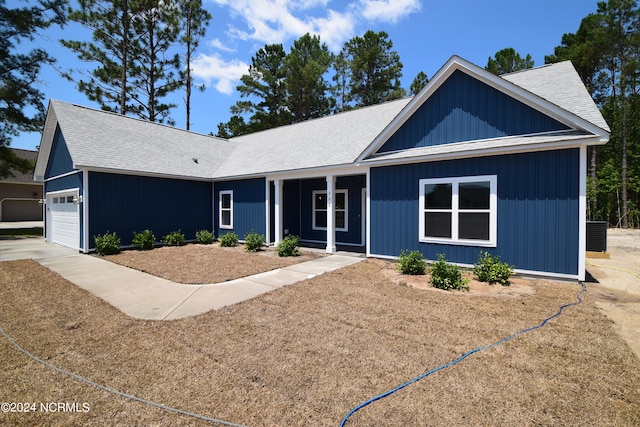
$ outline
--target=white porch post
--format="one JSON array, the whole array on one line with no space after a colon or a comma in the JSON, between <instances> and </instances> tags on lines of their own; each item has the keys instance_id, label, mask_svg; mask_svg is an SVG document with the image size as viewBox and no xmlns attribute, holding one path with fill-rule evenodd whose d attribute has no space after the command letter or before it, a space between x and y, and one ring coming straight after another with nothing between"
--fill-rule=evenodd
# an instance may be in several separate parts
<instances>
[{"instance_id":1,"label":"white porch post","mask_svg":"<svg viewBox=\"0 0 640 427\"><path fill-rule=\"evenodd\" d=\"M334 200L335 188L335 184L336 180L335 176L330 175L326 177L327 189L327 241L326 252L332 254L336 252L335 233L335 205Z\"/></svg>"},{"instance_id":2,"label":"white porch post","mask_svg":"<svg viewBox=\"0 0 640 427\"><path fill-rule=\"evenodd\" d=\"M586 239L587 199L587 187L586 183L587 177L587 149L586 145L580 145L579 188L579 235L578 244L579 248L578 265L578 281L584 281L586 277Z\"/></svg>"},{"instance_id":3,"label":"white porch post","mask_svg":"<svg viewBox=\"0 0 640 427\"><path fill-rule=\"evenodd\" d=\"M274 214L275 230L274 243L277 245L283 238L283 211L282 213L283 205L282 195L283 185L283 181L279 179L275 179L274 182L275 190L274 199Z\"/></svg>"}]
</instances>

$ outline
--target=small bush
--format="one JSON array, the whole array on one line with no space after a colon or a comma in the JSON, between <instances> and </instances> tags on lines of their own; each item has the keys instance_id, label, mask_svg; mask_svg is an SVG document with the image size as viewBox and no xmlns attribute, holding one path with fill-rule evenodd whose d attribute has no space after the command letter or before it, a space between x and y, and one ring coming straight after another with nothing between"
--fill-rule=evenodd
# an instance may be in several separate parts
<instances>
[{"instance_id":1,"label":"small bush","mask_svg":"<svg viewBox=\"0 0 640 427\"><path fill-rule=\"evenodd\" d=\"M513 272L513 267L507 263L501 262L499 256L493 256L487 252L483 252L481 251L478 257L478 262L474 265L473 272L478 278L478 280L492 284L499 283L505 286L509 286L509 279Z\"/></svg>"},{"instance_id":2,"label":"small bush","mask_svg":"<svg viewBox=\"0 0 640 427\"><path fill-rule=\"evenodd\" d=\"M231 232L229 232L219 237L220 246L225 247L233 247L237 245L238 241L238 237L235 233Z\"/></svg>"},{"instance_id":3,"label":"small bush","mask_svg":"<svg viewBox=\"0 0 640 427\"><path fill-rule=\"evenodd\" d=\"M469 279L463 279L460 268L453 264L447 263L443 254L438 254L438 260L431 265L430 273L431 275L430 282L433 287L446 290L469 290L468 285Z\"/></svg>"},{"instance_id":4,"label":"small bush","mask_svg":"<svg viewBox=\"0 0 640 427\"><path fill-rule=\"evenodd\" d=\"M299 237L292 235L287 235L283 240L279 242L276 249L277 253L280 257L299 256L301 253L298 246L299 242Z\"/></svg>"},{"instance_id":5,"label":"small bush","mask_svg":"<svg viewBox=\"0 0 640 427\"><path fill-rule=\"evenodd\" d=\"M252 231L252 232L245 234L245 251L250 252L255 252L261 250L262 246L264 245L265 239L264 235L262 235Z\"/></svg>"},{"instance_id":6,"label":"small bush","mask_svg":"<svg viewBox=\"0 0 640 427\"><path fill-rule=\"evenodd\" d=\"M397 268L402 274L411 275L424 275L427 263L423 258L423 256L421 252L417 250L410 252L406 252L402 249L400 256L397 266Z\"/></svg>"},{"instance_id":7,"label":"small bush","mask_svg":"<svg viewBox=\"0 0 640 427\"><path fill-rule=\"evenodd\" d=\"M121 240L114 231L111 235L108 232L104 235L100 235L94 236L95 248L96 252L100 255L110 255L119 253L121 245Z\"/></svg>"},{"instance_id":8,"label":"small bush","mask_svg":"<svg viewBox=\"0 0 640 427\"><path fill-rule=\"evenodd\" d=\"M203 230L196 231L196 237L197 243L208 245L206 244L211 244L214 242L215 238L214 234L212 232L203 229Z\"/></svg>"},{"instance_id":9,"label":"small bush","mask_svg":"<svg viewBox=\"0 0 640 427\"><path fill-rule=\"evenodd\" d=\"M151 230L146 229L140 233L133 231L133 237L132 242L138 250L148 250L153 249L156 240L155 236Z\"/></svg>"},{"instance_id":10,"label":"small bush","mask_svg":"<svg viewBox=\"0 0 640 427\"><path fill-rule=\"evenodd\" d=\"M183 233L179 230L175 231L173 231L168 234L164 236L162 240L165 245L170 246L180 246L184 245L185 241L185 237Z\"/></svg>"}]
</instances>

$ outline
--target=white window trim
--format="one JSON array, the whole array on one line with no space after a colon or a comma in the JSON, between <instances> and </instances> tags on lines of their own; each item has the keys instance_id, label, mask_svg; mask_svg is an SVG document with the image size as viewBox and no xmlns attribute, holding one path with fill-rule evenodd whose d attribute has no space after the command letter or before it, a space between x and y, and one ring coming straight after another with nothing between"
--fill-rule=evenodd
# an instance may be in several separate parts
<instances>
[{"instance_id":1,"label":"white window trim","mask_svg":"<svg viewBox=\"0 0 640 427\"><path fill-rule=\"evenodd\" d=\"M419 242L485 247L495 247L497 244L497 175L484 175L482 176L475 176L444 178L423 179L419 180ZM458 215L460 211L458 201L458 189L460 183L482 182L487 180L490 184L489 217L489 240L484 240L462 239L458 238ZM430 184L448 184L452 184L452 223L451 238L447 238L425 237L425 185ZM478 211L470 210L463 210L468 213L479 212L487 212L483 209ZM449 210L443 210L443 212L449 212Z\"/></svg>"},{"instance_id":2,"label":"white window trim","mask_svg":"<svg viewBox=\"0 0 640 427\"><path fill-rule=\"evenodd\" d=\"M334 199L337 194L344 194L345 200L345 209L338 209L334 207L336 213L339 212L344 212L345 218L345 227L341 228L336 227L334 231L348 232L348 227L349 219L348 212L349 208L348 203L348 189L341 189L339 190L335 190L334 195ZM327 227L322 227L316 226L316 211L324 211L321 209L316 209L315 204L315 199L317 194L324 194L326 197L327 191L325 190L316 190L312 192L312 230L327 230Z\"/></svg>"},{"instance_id":3,"label":"white window trim","mask_svg":"<svg viewBox=\"0 0 640 427\"><path fill-rule=\"evenodd\" d=\"M233 194L233 190L224 190L219 192L219 228L224 229L233 229L233 216L234 218L233 211L234 207ZM222 214L224 210L230 211L230 224L223 224L222 220L223 216ZM224 195L230 195L230 208L223 209L223 205L222 200Z\"/></svg>"}]
</instances>

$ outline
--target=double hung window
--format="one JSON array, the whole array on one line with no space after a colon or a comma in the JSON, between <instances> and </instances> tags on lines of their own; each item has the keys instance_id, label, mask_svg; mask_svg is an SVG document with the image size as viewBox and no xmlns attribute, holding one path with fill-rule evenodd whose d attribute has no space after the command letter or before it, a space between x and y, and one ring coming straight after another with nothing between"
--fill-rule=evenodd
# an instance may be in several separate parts
<instances>
[{"instance_id":1,"label":"double hung window","mask_svg":"<svg viewBox=\"0 0 640 427\"><path fill-rule=\"evenodd\" d=\"M419 240L425 242L458 244L478 246L496 246L497 205L497 180L495 175L486 176L427 179L420 180L420 222L419 226L420 232Z\"/></svg>"},{"instance_id":2,"label":"double hung window","mask_svg":"<svg viewBox=\"0 0 640 427\"><path fill-rule=\"evenodd\" d=\"M219 191L219 227L223 229L233 229L233 191L229 190L224 191Z\"/></svg>"},{"instance_id":3,"label":"double hung window","mask_svg":"<svg viewBox=\"0 0 640 427\"><path fill-rule=\"evenodd\" d=\"M327 191L313 191L313 221L312 228L315 230L326 230L327 224ZM336 231L348 231L348 224L347 220L348 216L348 190L336 190L334 193L335 227Z\"/></svg>"}]
</instances>

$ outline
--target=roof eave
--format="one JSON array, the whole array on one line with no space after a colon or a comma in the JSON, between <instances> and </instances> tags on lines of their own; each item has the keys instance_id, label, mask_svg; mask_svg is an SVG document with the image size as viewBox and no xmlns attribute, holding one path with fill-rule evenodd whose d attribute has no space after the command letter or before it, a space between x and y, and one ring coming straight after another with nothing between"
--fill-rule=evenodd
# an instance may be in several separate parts
<instances>
[{"instance_id":1,"label":"roof eave","mask_svg":"<svg viewBox=\"0 0 640 427\"><path fill-rule=\"evenodd\" d=\"M36 164L34 171L34 181L43 181L45 177L47 165L50 154L57 125L57 119L53 105L53 103L50 99L47 111L45 122L40 142Z\"/></svg>"},{"instance_id":2,"label":"roof eave","mask_svg":"<svg viewBox=\"0 0 640 427\"><path fill-rule=\"evenodd\" d=\"M524 144L515 146L501 146L493 148L472 148L473 144L463 143L471 147L466 149L433 154L428 153L418 152L413 156L407 156L393 159L392 155L369 158L359 163L373 168L374 167L424 162L442 161L459 159L522 153L577 148L583 146L605 145L608 141L608 137L605 138L599 135L593 135L577 139L561 140L553 142Z\"/></svg>"}]
</instances>

